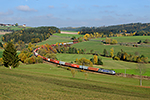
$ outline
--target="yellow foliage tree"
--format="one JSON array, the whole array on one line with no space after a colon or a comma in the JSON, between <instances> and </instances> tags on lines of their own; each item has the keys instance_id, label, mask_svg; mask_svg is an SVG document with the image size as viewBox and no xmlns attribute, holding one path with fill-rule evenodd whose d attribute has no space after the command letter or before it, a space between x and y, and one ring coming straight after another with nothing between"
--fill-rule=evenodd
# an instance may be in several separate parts
<instances>
[{"instance_id":1,"label":"yellow foliage tree","mask_svg":"<svg viewBox=\"0 0 150 100\"><path fill-rule=\"evenodd\" d=\"M4 65L3 64L3 60L4 59L0 58L0 66Z\"/></svg>"},{"instance_id":2,"label":"yellow foliage tree","mask_svg":"<svg viewBox=\"0 0 150 100\"><path fill-rule=\"evenodd\" d=\"M111 50L110 55L112 58L114 55L114 48L113 47L109 50Z\"/></svg>"},{"instance_id":3,"label":"yellow foliage tree","mask_svg":"<svg viewBox=\"0 0 150 100\"><path fill-rule=\"evenodd\" d=\"M94 64L97 64L98 59L96 54L95 56L94 54Z\"/></svg>"}]
</instances>

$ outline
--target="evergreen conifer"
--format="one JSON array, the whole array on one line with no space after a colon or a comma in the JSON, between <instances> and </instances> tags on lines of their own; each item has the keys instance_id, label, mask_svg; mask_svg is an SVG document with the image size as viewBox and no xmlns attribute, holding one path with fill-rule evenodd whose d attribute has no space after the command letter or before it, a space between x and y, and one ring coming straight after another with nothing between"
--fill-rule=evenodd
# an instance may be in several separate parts
<instances>
[{"instance_id":1,"label":"evergreen conifer","mask_svg":"<svg viewBox=\"0 0 150 100\"><path fill-rule=\"evenodd\" d=\"M4 51L3 52L3 58L2 56L4 63L5 68L6 67L11 67L9 68L13 67L14 68L19 66L19 59L17 55L17 51L14 47L14 45L10 42L9 42L6 47Z\"/></svg>"}]
</instances>

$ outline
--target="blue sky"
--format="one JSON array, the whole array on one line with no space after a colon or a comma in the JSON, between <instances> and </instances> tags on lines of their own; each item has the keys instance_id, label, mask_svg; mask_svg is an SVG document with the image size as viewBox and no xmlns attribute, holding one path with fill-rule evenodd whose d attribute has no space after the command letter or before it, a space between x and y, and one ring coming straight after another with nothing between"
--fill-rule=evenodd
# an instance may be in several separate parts
<instances>
[{"instance_id":1,"label":"blue sky","mask_svg":"<svg viewBox=\"0 0 150 100\"><path fill-rule=\"evenodd\" d=\"M90 26L88 27L95 26L97 27L102 26L115 25L119 24L134 23L138 22L145 23L149 23L150 21L150 0L1 0L0 13L0 23L8 23L15 24L13 23L25 24L28 26L46 26L67 27L71 27Z\"/></svg>"}]
</instances>

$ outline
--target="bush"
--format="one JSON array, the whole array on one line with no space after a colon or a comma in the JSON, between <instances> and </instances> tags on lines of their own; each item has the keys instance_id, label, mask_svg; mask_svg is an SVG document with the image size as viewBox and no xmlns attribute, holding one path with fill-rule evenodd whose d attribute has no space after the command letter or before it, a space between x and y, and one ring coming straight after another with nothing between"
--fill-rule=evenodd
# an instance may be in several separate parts
<instances>
[{"instance_id":1,"label":"bush","mask_svg":"<svg viewBox=\"0 0 150 100\"><path fill-rule=\"evenodd\" d=\"M113 59L116 60L120 60L120 58L116 56L114 56Z\"/></svg>"},{"instance_id":2,"label":"bush","mask_svg":"<svg viewBox=\"0 0 150 100\"><path fill-rule=\"evenodd\" d=\"M43 59L39 57L37 57L35 58L36 62L37 63L43 63Z\"/></svg>"},{"instance_id":3,"label":"bush","mask_svg":"<svg viewBox=\"0 0 150 100\"><path fill-rule=\"evenodd\" d=\"M0 58L0 66L4 65L3 64L3 60L4 59Z\"/></svg>"}]
</instances>

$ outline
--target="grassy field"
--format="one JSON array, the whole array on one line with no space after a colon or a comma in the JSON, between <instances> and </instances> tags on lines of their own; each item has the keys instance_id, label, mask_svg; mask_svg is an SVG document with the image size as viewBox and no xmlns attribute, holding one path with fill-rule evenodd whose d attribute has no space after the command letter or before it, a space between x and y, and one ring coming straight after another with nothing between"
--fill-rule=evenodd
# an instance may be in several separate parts
<instances>
[{"instance_id":1,"label":"grassy field","mask_svg":"<svg viewBox=\"0 0 150 100\"><path fill-rule=\"evenodd\" d=\"M71 41L71 39L67 37L63 37L51 36L50 38L37 44L38 45L50 44L54 44L62 42L66 42Z\"/></svg>"},{"instance_id":2,"label":"grassy field","mask_svg":"<svg viewBox=\"0 0 150 100\"><path fill-rule=\"evenodd\" d=\"M132 42L136 42L136 43L140 41L141 39L142 42L146 40L147 39L149 39L150 41L150 36L125 36L121 37L111 37L111 39L115 39L116 40L120 43L123 43L121 42L125 43L126 42L127 43ZM105 40L107 38L96 38L98 39L93 39L96 40Z\"/></svg>"},{"instance_id":3,"label":"grassy field","mask_svg":"<svg viewBox=\"0 0 150 100\"><path fill-rule=\"evenodd\" d=\"M52 35L62 37L72 38L74 35L77 39L79 37L83 37L84 35L72 34L64 34L60 33L56 33Z\"/></svg>"},{"instance_id":4,"label":"grassy field","mask_svg":"<svg viewBox=\"0 0 150 100\"><path fill-rule=\"evenodd\" d=\"M149 58L150 61L150 52L149 54L150 47L133 47L127 46L113 45L104 45L100 43L102 42L98 41L86 41L88 42L83 42L76 44L75 43L72 47L80 48L81 49L85 49L86 47L86 52L90 52L90 50L97 51L99 53L103 54L104 49L106 49L109 53L110 55L110 50L113 46L114 50L114 54L116 55L120 50L121 52L121 49L129 54L133 54L134 56L135 52L137 52L141 55L144 55Z\"/></svg>"},{"instance_id":5,"label":"grassy field","mask_svg":"<svg viewBox=\"0 0 150 100\"><path fill-rule=\"evenodd\" d=\"M12 70L2 67L0 67L0 84L1 82L0 91L0 99L3 100L7 99L8 100L21 99L19 100L26 99L35 100L35 99L39 100L44 99L54 100L52 99L59 100L85 100L89 99L91 100L95 99L98 100L102 100L106 99L113 100L115 99L120 100L120 99L124 100L128 99L133 100L149 100L150 96L150 90L149 88L139 87L139 81L138 79L126 78L114 76L100 74L96 74L88 73L88 76L86 80L84 74L85 73L78 72L75 77L76 78L73 78L70 71L62 68L59 68L53 65L43 64L36 64L32 65L21 65L17 68ZM146 86L150 86L150 80L143 80L143 85Z\"/></svg>"},{"instance_id":6,"label":"grassy field","mask_svg":"<svg viewBox=\"0 0 150 100\"><path fill-rule=\"evenodd\" d=\"M54 44L62 42L64 42L73 41L71 39L74 35L76 38L83 37L83 35L71 34L66 34L56 33L54 34L48 39L39 43L38 44L38 45L42 45L47 43L48 44Z\"/></svg>"},{"instance_id":7,"label":"grassy field","mask_svg":"<svg viewBox=\"0 0 150 100\"><path fill-rule=\"evenodd\" d=\"M125 69L126 69L126 73L129 74L131 74L138 75L137 71L136 73L137 63L128 62L120 61L113 60L112 58L101 57L99 57L103 59L102 60L104 64L103 66L99 65L94 65L93 67L101 68L112 69L116 71L118 73L125 73ZM67 62L72 62L70 61L74 62L76 58L81 59L82 57L86 57L84 58L89 59L93 57L93 55L81 54L57 54L58 61L59 60L61 60ZM146 76L150 76L150 64L145 64L146 69L146 73L142 75Z\"/></svg>"}]
</instances>

